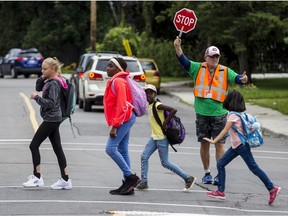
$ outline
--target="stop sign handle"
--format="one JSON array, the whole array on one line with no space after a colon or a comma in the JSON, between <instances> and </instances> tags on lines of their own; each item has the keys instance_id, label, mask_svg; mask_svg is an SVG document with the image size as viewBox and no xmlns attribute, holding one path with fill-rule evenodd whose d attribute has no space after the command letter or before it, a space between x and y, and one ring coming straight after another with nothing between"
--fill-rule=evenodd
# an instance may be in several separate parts
<instances>
[{"instance_id":1,"label":"stop sign handle","mask_svg":"<svg viewBox=\"0 0 288 216\"><path fill-rule=\"evenodd\" d=\"M180 29L179 36L177 37L181 38L184 28L184 26L182 26L181 31Z\"/></svg>"}]
</instances>

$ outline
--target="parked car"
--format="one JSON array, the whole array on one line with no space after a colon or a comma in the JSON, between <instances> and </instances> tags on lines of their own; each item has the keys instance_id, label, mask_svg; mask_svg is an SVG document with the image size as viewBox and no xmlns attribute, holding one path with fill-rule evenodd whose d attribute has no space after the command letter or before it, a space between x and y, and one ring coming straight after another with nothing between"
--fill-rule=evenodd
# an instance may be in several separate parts
<instances>
[{"instance_id":1,"label":"parked car","mask_svg":"<svg viewBox=\"0 0 288 216\"><path fill-rule=\"evenodd\" d=\"M79 78L80 80L86 70L87 65L89 61L93 56L98 55L98 56L105 55L112 57L114 56L118 56L120 55L116 52L96 52L98 53L92 52L88 52L90 53L86 53L80 56L80 58L75 70L72 74L70 80L71 84L74 85L76 92L76 99L77 105L79 102Z\"/></svg>"},{"instance_id":2,"label":"parked car","mask_svg":"<svg viewBox=\"0 0 288 216\"><path fill-rule=\"evenodd\" d=\"M3 57L1 55L0 60L0 78L3 78L4 76L2 72L1 65L3 61Z\"/></svg>"},{"instance_id":3,"label":"parked car","mask_svg":"<svg viewBox=\"0 0 288 216\"><path fill-rule=\"evenodd\" d=\"M94 55L89 61L85 72L82 77L79 81L79 107L84 109L84 111L90 111L93 105L98 105L98 108L103 108L103 99L107 81L111 78L108 76L106 71L108 63L111 58L111 55ZM131 78L138 82L143 86L145 85L145 75L141 65L137 58L125 56L121 56L127 63L127 70L129 70L131 74L130 73Z\"/></svg>"},{"instance_id":4,"label":"parked car","mask_svg":"<svg viewBox=\"0 0 288 216\"><path fill-rule=\"evenodd\" d=\"M28 77L32 74L36 74L41 77L42 71L41 73L42 67L42 63L44 59L42 55L37 49L33 48L25 50L24 50L17 48L13 48L5 55L0 66L1 76L7 75L11 75L13 78L17 78L19 74L20 75L23 74L25 78L30 78Z\"/></svg>"},{"instance_id":5,"label":"parked car","mask_svg":"<svg viewBox=\"0 0 288 216\"><path fill-rule=\"evenodd\" d=\"M74 85L76 92L76 102L78 105L79 97L79 80L83 75L86 68L88 62L91 58L91 57L95 55L95 53L86 53L82 55L81 55L78 63L76 67L74 72L72 74L70 79L70 83L73 85Z\"/></svg>"},{"instance_id":6,"label":"parked car","mask_svg":"<svg viewBox=\"0 0 288 216\"><path fill-rule=\"evenodd\" d=\"M152 84L156 87L158 95L159 93L160 95L160 90L161 78L159 70L157 65L154 59L148 58L141 58L137 59L140 61L142 67L145 72L146 76L146 83L151 84Z\"/></svg>"}]
</instances>

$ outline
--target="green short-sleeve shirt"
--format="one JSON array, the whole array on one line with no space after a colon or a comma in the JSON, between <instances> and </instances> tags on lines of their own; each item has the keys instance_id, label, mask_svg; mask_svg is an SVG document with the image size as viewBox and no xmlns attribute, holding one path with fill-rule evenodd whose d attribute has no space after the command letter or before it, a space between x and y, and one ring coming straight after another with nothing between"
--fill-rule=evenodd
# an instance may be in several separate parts
<instances>
[{"instance_id":1,"label":"green short-sleeve shirt","mask_svg":"<svg viewBox=\"0 0 288 216\"><path fill-rule=\"evenodd\" d=\"M223 106L221 102L207 98L205 98L195 97L194 105L195 111L198 114L206 116L219 116L223 115L227 113L227 110L223 108ZM199 70L201 66L200 62L189 61L191 62L190 67L188 73L191 77L195 83L197 76ZM235 78L238 74L234 71L232 69L228 68L228 72L227 77L228 83L233 83L235 82Z\"/></svg>"}]
</instances>

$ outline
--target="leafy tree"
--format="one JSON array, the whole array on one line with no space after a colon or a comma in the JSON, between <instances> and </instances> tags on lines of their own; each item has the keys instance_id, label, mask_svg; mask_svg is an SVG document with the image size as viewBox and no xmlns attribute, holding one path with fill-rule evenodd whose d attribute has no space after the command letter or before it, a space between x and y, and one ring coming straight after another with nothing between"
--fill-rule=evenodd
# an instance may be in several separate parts
<instances>
[{"instance_id":1,"label":"leafy tree","mask_svg":"<svg viewBox=\"0 0 288 216\"><path fill-rule=\"evenodd\" d=\"M139 48L138 53L138 57L141 58L149 57L154 59L158 65L161 76L179 77L183 77L188 76L181 67L176 58L175 54L175 50L173 45L173 41L167 40L154 39L147 36L145 32L140 35L140 42L141 46Z\"/></svg>"},{"instance_id":2,"label":"leafy tree","mask_svg":"<svg viewBox=\"0 0 288 216\"><path fill-rule=\"evenodd\" d=\"M34 11L33 8L29 7L32 4L25 4L22 2L0 2L0 18L1 16L0 23L1 32L0 37L0 51L3 56L9 49L14 48L21 48L21 42L26 33L26 27L29 23L30 22L29 18L26 14L33 14Z\"/></svg>"},{"instance_id":3,"label":"leafy tree","mask_svg":"<svg viewBox=\"0 0 288 216\"><path fill-rule=\"evenodd\" d=\"M43 2L37 6L36 11L37 11L28 27L28 31L23 40L22 47L37 47L44 55L57 56L61 61L68 62L70 58L77 62L79 54L84 50L82 47L87 44L90 37L82 33L82 29L84 32L89 31L89 24L88 20L89 15L84 12L88 10L89 3L85 2L77 2L77 7L75 7L75 3L63 2ZM74 18L75 15L83 18L83 20Z\"/></svg>"},{"instance_id":4,"label":"leafy tree","mask_svg":"<svg viewBox=\"0 0 288 216\"><path fill-rule=\"evenodd\" d=\"M116 51L120 53L121 54L126 55L126 52L122 42L124 38L125 39L129 40L130 45L133 55L137 55L138 45L139 38L138 37L134 30L131 26L126 26L128 27L117 27L113 28L108 32L103 40L103 43L101 43L97 44L97 51Z\"/></svg>"},{"instance_id":5,"label":"leafy tree","mask_svg":"<svg viewBox=\"0 0 288 216\"><path fill-rule=\"evenodd\" d=\"M221 63L241 72L245 70L250 74L259 71L288 71L288 17L288 2L284 1L276 2L260 2L256 1L228 2L160 1L113 1L116 13L116 18L121 25L117 26L110 6L111 1L97 1L97 47L102 50L109 50L123 52L122 39L129 39L133 54L143 57L154 57L162 68L163 74L176 75L175 70L181 70L178 62L170 59L175 58L173 41L178 34L172 22L176 11L184 7L193 9L198 17L198 21L195 29L187 34L182 34L183 50L188 57L196 61L203 61L203 53L208 45L217 45L221 51ZM44 1L28 2L24 1L10 2L0 2L0 27L2 31L0 35L0 51L3 56L9 49L17 47L22 48L36 47L46 56L56 56L66 63L75 62L90 44L90 2L84 1L71 2L63 1Z\"/></svg>"}]
</instances>

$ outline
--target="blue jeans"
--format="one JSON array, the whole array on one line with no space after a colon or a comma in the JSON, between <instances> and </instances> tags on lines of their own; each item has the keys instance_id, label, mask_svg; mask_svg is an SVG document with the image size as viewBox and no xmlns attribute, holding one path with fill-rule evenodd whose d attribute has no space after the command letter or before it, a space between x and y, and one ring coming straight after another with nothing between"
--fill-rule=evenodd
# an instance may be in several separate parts
<instances>
[{"instance_id":1,"label":"blue jeans","mask_svg":"<svg viewBox=\"0 0 288 216\"><path fill-rule=\"evenodd\" d=\"M224 192L225 188L225 177L226 179L225 166L227 165L235 158L239 155L240 155L248 167L250 171L260 178L259 179L264 183L264 184L268 191L269 191L274 188L273 184L265 173L258 165L254 159L253 155L252 155L250 146L247 144L244 145L242 144L235 149L231 149L233 148L231 146L218 161L217 164L218 174L219 178L218 189L220 192Z\"/></svg>"},{"instance_id":2,"label":"blue jeans","mask_svg":"<svg viewBox=\"0 0 288 216\"><path fill-rule=\"evenodd\" d=\"M128 149L130 134L130 130L134 123L135 123L136 117L134 112L132 112L132 116L131 116L130 120L129 120L121 125L117 130L117 134L116 138L113 138L109 137L109 138L106 145L106 152L114 161L119 167L123 173L123 176L126 177L130 175L131 174L130 163L130 158Z\"/></svg>"},{"instance_id":3,"label":"blue jeans","mask_svg":"<svg viewBox=\"0 0 288 216\"><path fill-rule=\"evenodd\" d=\"M175 164L171 163L168 159L168 149L169 145L167 139L161 140L155 140L152 138L150 138L141 156L141 183L145 183L147 182L148 170L149 166L148 161L151 155L158 149L158 151L162 166L172 171L181 177L186 181L190 176L183 170Z\"/></svg>"}]
</instances>

